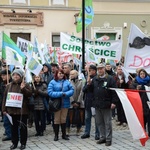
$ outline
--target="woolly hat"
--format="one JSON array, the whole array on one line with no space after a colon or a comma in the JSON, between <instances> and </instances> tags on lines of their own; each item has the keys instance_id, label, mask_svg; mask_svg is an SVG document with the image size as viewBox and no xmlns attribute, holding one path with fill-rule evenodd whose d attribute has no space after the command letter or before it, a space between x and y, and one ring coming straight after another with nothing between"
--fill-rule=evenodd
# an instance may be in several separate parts
<instances>
[{"instance_id":1,"label":"woolly hat","mask_svg":"<svg viewBox=\"0 0 150 150\"><path fill-rule=\"evenodd\" d=\"M12 73L12 77L14 73L18 74L21 78L24 76L24 72L20 69L15 69Z\"/></svg>"}]
</instances>

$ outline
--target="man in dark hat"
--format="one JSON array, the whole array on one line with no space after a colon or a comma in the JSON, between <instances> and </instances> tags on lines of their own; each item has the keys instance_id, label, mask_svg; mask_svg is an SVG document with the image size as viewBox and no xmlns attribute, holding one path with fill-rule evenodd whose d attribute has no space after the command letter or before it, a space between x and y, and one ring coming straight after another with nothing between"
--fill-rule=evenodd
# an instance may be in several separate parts
<instances>
[{"instance_id":1,"label":"man in dark hat","mask_svg":"<svg viewBox=\"0 0 150 150\"><path fill-rule=\"evenodd\" d=\"M3 97L6 86L8 83L9 82L11 81L11 77L10 74L11 74L10 70L7 70L5 69L0 72L0 73L2 80L1 84L0 85L0 93L1 97L0 102L2 104ZM3 116L2 114L3 118L3 122L4 122L5 133L4 131L5 136L6 137L2 138L2 142L3 141L11 140L11 124L6 115Z\"/></svg>"},{"instance_id":2,"label":"man in dark hat","mask_svg":"<svg viewBox=\"0 0 150 150\"><path fill-rule=\"evenodd\" d=\"M80 137L83 139L88 138L90 137L91 123L92 114L91 110L93 98L94 96L92 91L91 93L91 91L87 89L87 82L86 82L84 87L83 88L84 96L85 112L85 129L84 134ZM97 72L97 68L96 66L91 64L88 68L87 66L88 78L87 76L87 81L90 80L91 80L96 76ZM99 140L99 133L98 129L96 125L96 122L95 125L95 140Z\"/></svg>"}]
</instances>

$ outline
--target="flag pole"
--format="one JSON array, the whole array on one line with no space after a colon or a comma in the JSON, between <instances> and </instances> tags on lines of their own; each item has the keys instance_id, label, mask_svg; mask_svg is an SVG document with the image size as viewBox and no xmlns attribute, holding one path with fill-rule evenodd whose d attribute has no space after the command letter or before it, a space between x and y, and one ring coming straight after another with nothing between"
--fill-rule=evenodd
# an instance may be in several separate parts
<instances>
[{"instance_id":1,"label":"flag pole","mask_svg":"<svg viewBox=\"0 0 150 150\"><path fill-rule=\"evenodd\" d=\"M82 0L82 72L85 76L85 0Z\"/></svg>"}]
</instances>

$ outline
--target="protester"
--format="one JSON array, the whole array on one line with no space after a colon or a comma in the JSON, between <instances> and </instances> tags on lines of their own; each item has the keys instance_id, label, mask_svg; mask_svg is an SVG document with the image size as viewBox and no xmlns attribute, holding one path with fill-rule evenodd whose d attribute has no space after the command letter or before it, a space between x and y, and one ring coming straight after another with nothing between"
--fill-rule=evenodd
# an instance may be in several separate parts
<instances>
[{"instance_id":1,"label":"protester","mask_svg":"<svg viewBox=\"0 0 150 150\"><path fill-rule=\"evenodd\" d=\"M82 93L83 84L82 79L79 79L78 76L78 72L76 70L72 70L70 73L70 81L74 88L74 93L72 97L70 98L71 102L71 106L68 112L67 123L66 125L67 129L67 133L69 136L70 130L70 119L72 124L76 125L77 130L76 133L77 137L79 135L82 125L83 116L82 117L81 114L84 115L83 111L85 110L80 108L83 108L84 104L83 103L83 91Z\"/></svg>"},{"instance_id":2,"label":"protester","mask_svg":"<svg viewBox=\"0 0 150 150\"><path fill-rule=\"evenodd\" d=\"M116 75L112 68L113 67L109 64L111 63L106 63L105 68L107 74L112 76L113 77ZM112 119L114 119L116 114L115 110L117 109L115 108L113 109L112 110Z\"/></svg>"},{"instance_id":3,"label":"protester","mask_svg":"<svg viewBox=\"0 0 150 150\"><path fill-rule=\"evenodd\" d=\"M47 87L46 83L44 83L43 84L42 79L40 75L38 76L34 75L33 79L34 78L33 92L34 106L34 116L35 124L36 132L35 136L43 136L43 134L45 126L45 122L44 118L45 112L44 101L46 101L46 97L48 96L47 91Z\"/></svg>"},{"instance_id":4,"label":"protester","mask_svg":"<svg viewBox=\"0 0 150 150\"><path fill-rule=\"evenodd\" d=\"M111 65L109 64L111 63L106 63L105 68L107 74L113 76L115 75L115 72L113 70Z\"/></svg>"},{"instance_id":5,"label":"protester","mask_svg":"<svg viewBox=\"0 0 150 150\"><path fill-rule=\"evenodd\" d=\"M148 86L150 86L150 77L147 72L143 69L140 69L138 72L138 73L134 81L130 87L130 88L140 90L145 90L145 85ZM150 137L150 110L148 106L147 101L149 101L147 96L146 92L139 92L142 102L144 119L144 126L146 130L146 125L148 122L148 134Z\"/></svg>"},{"instance_id":6,"label":"protester","mask_svg":"<svg viewBox=\"0 0 150 150\"><path fill-rule=\"evenodd\" d=\"M84 134L80 137L83 139L88 138L90 137L91 125L92 113L91 109L94 96L94 93L90 90L88 88L87 81L86 82L83 88L84 95L84 99L85 113L85 129ZM88 76L87 79L88 80L92 80L96 75L97 73L97 69L95 65L90 65L89 68L87 64L86 68ZM95 140L99 140L99 131L97 127L96 122L95 123Z\"/></svg>"},{"instance_id":7,"label":"protester","mask_svg":"<svg viewBox=\"0 0 150 150\"><path fill-rule=\"evenodd\" d=\"M1 100L0 98L1 104L1 108L2 106L3 98L5 89L8 83L11 82L11 74L10 70L3 69L5 70L2 70L0 74L1 74L2 81L0 85L0 90ZM6 137L2 138L2 141L6 141L11 140L11 124L7 116L5 114L4 116L2 115L3 120L4 124L3 123L5 130L4 134L5 136Z\"/></svg>"},{"instance_id":8,"label":"protester","mask_svg":"<svg viewBox=\"0 0 150 150\"><path fill-rule=\"evenodd\" d=\"M76 64L75 64L73 60L68 61L70 62L71 66L71 70L78 70L78 68Z\"/></svg>"},{"instance_id":9,"label":"protester","mask_svg":"<svg viewBox=\"0 0 150 150\"><path fill-rule=\"evenodd\" d=\"M53 75L55 75L56 72L59 68L58 64L54 63L51 63L51 70Z\"/></svg>"},{"instance_id":10,"label":"protester","mask_svg":"<svg viewBox=\"0 0 150 150\"><path fill-rule=\"evenodd\" d=\"M70 106L70 97L73 95L74 91L72 84L67 80L63 70L62 69L58 69L60 70L56 71L54 79L49 83L48 88L48 94L53 101L53 98L60 98L61 96L62 101L61 108L60 110L54 113L54 130L55 134L54 141L58 141L59 127L60 124L61 126L62 134L62 138L66 140L70 140L69 139L66 135L66 119L68 111L68 109Z\"/></svg>"},{"instance_id":11,"label":"protester","mask_svg":"<svg viewBox=\"0 0 150 150\"><path fill-rule=\"evenodd\" d=\"M128 88L128 84L126 83L125 82L125 76L122 70L121 66L117 66L117 70L115 71L117 71L115 76L114 77L115 80L117 85L117 88L121 88L126 89ZM123 127L126 127L127 123L127 122L123 108L120 100L118 100L116 104L117 110L117 116L118 120L117 125L123 125Z\"/></svg>"},{"instance_id":12,"label":"protester","mask_svg":"<svg viewBox=\"0 0 150 150\"><path fill-rule=\"evenodd\" d=\"M51 69L51 65L47 63L43 64L43 70L42 79L47 85L48 87L48 85L53 78L53 74ZM45 130L46 128L46 123L47 125L51 124L52 121L52 126L54 122L53 118L54 120L53 115L54 114L47 111L45 111L46 118L45 119ZM46 107L45 105L45 109L48 105L49 101L49 97L47 97L47 103L45 103Z\"/></svg>"},{"instance_id":13,"label":"protester","mask_svg":"<svg viewBox=\"0 0 150 150\"><path fill-rule=\"evenodd\" d=\"M115 88L116 86L115 79L114 81L113 77L105 73L105 67L103 64L99 64L97 67L98 73L96 77L95 76L91 82L91 78L87 81L88 87L89 90L93 91L94 95L93 106L95 107L96 115L96 123L98 127L100 134L100 140L96 143L99 144L105 143L106 146L110 146L112 143L112 124L111 119L112 113L111 109L114 109L117 98L115 91L108 89L111 88Z\"/></svg>"},{"instance_id":14,"label":"protester","mask_svg":"<svg viewBox=\"0 0 150 150\"><path fill-rule=\"evenodd\" d=\"M23 79L24 75L23 71L20 69L15 69L12 73L12 82L6 86L6 89L4 95L2 108L4 116L5 115L8 113L10 116L11 114L13 124L11 125L12 129L12 144L10 148L10 149L14 149L17 148L18 142L20 137L20 142L21 144L20 149L24 149L26 148L27 138L27 125L28 109L27 104L28 106L28 96L29 98L32 94L32 91L29 85L25 83ZM6 104L7 100L7 95L12 93L12 92L16 94L22 94L22 96L23 100L21 108L15 107L7 107Z\"/></svg>"},{"instance_id":15,"label":"protester","mask_svg":"<svg viewBox=\"0 0 150 150\"><path fill-rule=\"evenodd\" d=\"M69 63L64 63L63 66L63 70L65 74L67 80L68 79L69 80L71 68L71 64Z\"/></svg>"}]
</instances>

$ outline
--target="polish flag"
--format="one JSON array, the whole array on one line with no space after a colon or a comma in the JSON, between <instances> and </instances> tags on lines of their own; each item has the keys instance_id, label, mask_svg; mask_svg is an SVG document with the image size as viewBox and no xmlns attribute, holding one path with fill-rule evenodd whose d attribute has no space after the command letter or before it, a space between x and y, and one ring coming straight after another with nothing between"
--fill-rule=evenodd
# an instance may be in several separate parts
<instances>
[{"instance_id":1,"label":"polish flag","mask_svg":"<svg viewBox=\"0 0 150 150\"><path fill-rule=\"evenodd\" d=\"M122 104L126 117L130 131L133 137L133 139L139 139L143 147L144 146L145 146L146 141L148 140L148 136L146 132L145 133L144 124L143 111L142 102L140 97L139 92L131 90L115 89L116 92Z\"/></svg>"}]
</instances>

